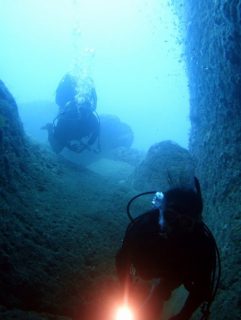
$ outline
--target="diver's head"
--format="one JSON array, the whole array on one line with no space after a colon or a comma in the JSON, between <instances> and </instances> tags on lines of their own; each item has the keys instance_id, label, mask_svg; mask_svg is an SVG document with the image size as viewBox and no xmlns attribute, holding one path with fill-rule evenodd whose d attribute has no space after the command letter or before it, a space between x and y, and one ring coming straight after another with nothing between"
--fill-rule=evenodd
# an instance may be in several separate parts
<instances>
[{"instance_id":1,"label":"diver's head","mask_svg":"<svg viewBox=\"0 0 241 320\"><path fill-rule=\"evenodd\" d=\"M160 218L159 220L162 231L168 233L184 233L189 232L193 230L194 226L202 221L202 212L203 206L199 183L196 178L195 183L196 190L189 188L174 188L167 191L163 193L163 197L162 204L160 207Z\"/></svg>"}]
</instances>

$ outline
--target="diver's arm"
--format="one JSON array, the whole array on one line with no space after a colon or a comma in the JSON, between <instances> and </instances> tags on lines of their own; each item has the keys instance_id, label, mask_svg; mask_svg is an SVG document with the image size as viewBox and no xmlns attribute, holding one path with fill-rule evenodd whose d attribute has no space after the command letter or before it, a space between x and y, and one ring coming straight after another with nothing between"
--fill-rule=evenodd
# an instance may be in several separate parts
<instances>
[{"instance_id":1,"label":"diver's arm","mask_svg":"<svg viewBox=\"0 0 241 320\"><path fill-rule=\"evenodd\" d=\"M207 262L206 265L202 264L202 266L200 263L200 269L201 267L200 273L197 279L193 281L192 282L191 286L188 290L189 294L180 312L175 316L169 319L170 320L189 320L194 312L205 302L206 302L210 301L211 297L211 272L209 269L209 265Z\"/></svg>"},{"instance_id":2,"label":"diver's arm","mask_svg":"<svg viewBox=\"0 0 241 320\"><path fill-rule=\"evenodd\" d=\"M100 125L99 121L95 115L93 114L92 113L93 119L92 117L93 125L92 123L93 129L91 135L88 141L88 145L90 146L94 144L96 141L100 133Z\"/></svg>"},{"instance_id":3,"label":"diver's arm","mask_svg":"<svg viewBox=\"0 0 241 320\"><path fill-rule=\"evenodd\" d=\"M86 149L89 149L87 145L83 144L73 143L69 142L66 146L69 150L74 152L76 153L80 153Z\"/></svg>"},{"instance_id":4,"label":"diver's arm","mask_svg":"<svg viewBox=\"0 0 241 320\"><path fill-rule=\"evenodd\" d=\"M205 259L206 263L201 265L200 266L201 270L196 280L194 280L191 286L188 290L189 294L180 312L175 316L170 318L169 320L189 320L194 312L205 302L206 302L210 301L211 297L211 273L210 268L211 266Z\"/></svg>"},{"instance_id":5,"label":"diver's arm","mask_svg":"<svg viewBox=\"0 0 241 320\"><path fill-rule=\"evenodd\" d=\"M88 144L89 146L94 144L98 136L99 132L98 131L94 131L96 132L93 132L89 140L88 139Z\"/></svg>"},{"instance_id":6,"label":"diver's arm","mask_svg":"<svg viewBox=\"0 0 241 320\"><path fill-rule=\"evenodd\" d=\"M212 237L203 232L204 236L199 244L198 249L198 255L195 259L196 269L194 280L193 278L191 282L191 286L187 286L184 284L189 293L184 305L180 312L175 316L168 320L186 320L190 319L192 315L203 303L212 301L213 289L213 283L212 276L215 269L216 263L216 251L214 243Z\"/></svg>"}]
</instances>

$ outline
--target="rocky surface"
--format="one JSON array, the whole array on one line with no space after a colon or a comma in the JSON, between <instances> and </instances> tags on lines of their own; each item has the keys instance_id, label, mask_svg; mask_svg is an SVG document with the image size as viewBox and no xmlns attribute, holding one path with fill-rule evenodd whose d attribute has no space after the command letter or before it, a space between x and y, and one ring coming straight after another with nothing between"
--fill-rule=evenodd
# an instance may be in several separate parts
<instances>
[{"instance_id":1,"label":"rocky surface","mask_svg":"<svg viewBox=\"0 0 241 320\"><path fill-rule=\"evenodd\" d=\"M199 1L188 0L182 1L174 0L178 12L183 26L183 36L185 47L185 56L189 80L191 109L190 114L191 123L190 150L197 166L197 174L201 181L205 203L205 218L216 237L221 252L222 264L222 273L221 286L215 303L213 307L212 318L217 319L241 319L241 271L240 267L241 255L241 207L240 203L241 193L240 181L241 177L241 59L241 0Z\"/></svg>"},{"instance_id":2,"label":"rocky surface","mask_svg":"<svg viewBox=\"0 0 241 320\"><path fill-rule=\"evenodd\" d=\"M71 163L62 157L58 157L42 147L28 142L21 125L15 101L2 83L0 93L1 99L0 112L2 123L1 130L2 134L0 162L8 164L1 170L0 215L0 244L1 248L0 271L0 318L5 320L12 319L62 319L66 318L77 319L88 319L102 317L103 302L115 291L116 282L114 268L114 258L128 221L125 212L125 205L132 192L122 176L122 180L119 184L119 175L111 180L102 175ZM92 309L93 315L89 314Z\"/></svg>"},{"instance_id":3,"label":"rocky surface","mask_svg":"<svg viewBox=\"0 0 241 320\"><path fill-rule=\"evenodd\" d=\"M0 81L0 165L1 169L0 174L0 182L2 187L14 190L16 182L21 178L21 171L26 170L26 165L25 161L27 154L26 142L24 136L23 127L20 120L16 103L12 96L7 89L2 81ZM5 191L0 189L3 193Z\"/></svg>"}]
</instances>

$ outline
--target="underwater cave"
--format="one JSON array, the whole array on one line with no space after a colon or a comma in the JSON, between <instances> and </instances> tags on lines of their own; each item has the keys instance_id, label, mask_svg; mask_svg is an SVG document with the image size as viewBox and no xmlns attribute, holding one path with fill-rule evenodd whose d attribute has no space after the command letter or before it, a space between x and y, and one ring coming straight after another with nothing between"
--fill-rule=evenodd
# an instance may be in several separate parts
<instances>
[{"instance_id":1,"label":"underwater cave","mask_svg":"<svg viewBox=\"0 0 241 320\"><path fill-rule=\"evenodd\" d=\"M0 210L1 245L0 264L0 318L6 320L15 319L44 320L85 319L84 313L86 306L101 312L92 302L99 301L108 289L115 285L114 276L113 255L121 240L128 219L118 213L125 211L125 205L133 193L128 186L101 179L83 168L78 168L62 159L58 161L50 153L28 140L24 131L15 101L1 79L0 88ZM194 160L195 174L199 177L202 187L205 206L204 219L214 234L220 250L222 265L222 273L220 287L212 307L210 319L221 320L241 319L241 203L241 57L241 0L172 0L172 5L180 21L189 86L191 127L188 150ZM111 202L103 189L103 185L111 191ZM200 319L197 315L192 319ZM77 197L81 193L81 200Z\"/></svg>"}]
</instances>

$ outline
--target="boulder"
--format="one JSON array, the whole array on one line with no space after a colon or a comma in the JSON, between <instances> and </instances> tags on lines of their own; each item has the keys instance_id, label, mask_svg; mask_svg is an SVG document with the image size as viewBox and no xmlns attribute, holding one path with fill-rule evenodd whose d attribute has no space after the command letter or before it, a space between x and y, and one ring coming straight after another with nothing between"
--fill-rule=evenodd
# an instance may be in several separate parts
<instances>
[{"instance_id":1,"label":"boulder","mask_svg":"<svg viewBox=\"0 0 241 320\"><path fill-rule=\"evenodd\" d=\"M187 185L193 185L194 167L193 161L188 151L172 141L163 141L150 147L145 158L136 169L133 175L133 184L134 188L142 192L146 191L165 190L169 189L170 186Z\"/></svg>"},{"instance_id":2,"label":"boulder","mask_svg":"<svg viewBox=\"0 0 241 320\"><path fill-rule=\"evenodd\" d=\"M129 125L121 121L117 116L113 115L106 114L102 114L101 116L100 114L100 120L101 128L100 139L101 147L103 151L107 151L112 150L119 147L124 147L129 148L132 144L134 139L134 135L132 130Z\"/></svg>"},{"instance_id":3,"label":"boulder","mask_svg":"<svg viewBox=\"0 0 241 320\"><path fill-rule=\"evenodd\" d=\"M19 117L18 110L16 103L14 99L2 81L0 79L0 165L1 169L0 174L0 184L6 188L13 184L14 180L18 180L20 175L21 175L21 171L25 169L26 144L25 137L23 127Z\"/></svg>"}]
</instances>

